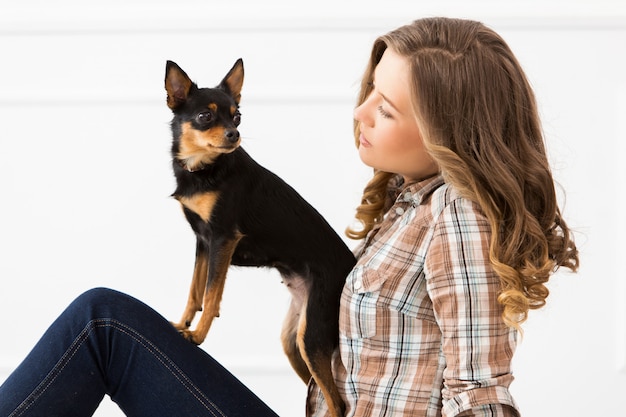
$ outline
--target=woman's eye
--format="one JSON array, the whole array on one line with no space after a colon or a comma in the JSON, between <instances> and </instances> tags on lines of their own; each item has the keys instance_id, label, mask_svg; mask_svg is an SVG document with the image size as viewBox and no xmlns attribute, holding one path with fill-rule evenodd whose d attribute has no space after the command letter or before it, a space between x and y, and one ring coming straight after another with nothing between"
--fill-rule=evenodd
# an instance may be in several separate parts
<instances>
[{"instance_id":1,"label":"woman's eye","mask_svg":"<svg viewBox=\"0 0 626 417\"><path fill-rule=\"evenodd\" d=\"M211 112L201 112L203 113L199 113L196 117L197 122L204 124L211 122L213 118L213 116Z\"/></svg>"},{"instance_id":2,"label":"woman's eye","mask_svg":"<svg viewBox=\"0 0 626 417\"><path fill-rule=\"evenodd\" d=\"M233 122L237 127L241 122L241 115L238 111L233 117Z\"/></svg>"},{"instance_id":3,"label":"woman's eye","mask_svg":"<svg viewBox=\"0 0 626 417\"><path fill-rule=\"evenodd\" d=\"M384 109L382 106L378 106L377 109L379 113L380 113L382 117L386 118L390 118L392 117L390 113L385 110Z\"/></svg>"}]
</instances>

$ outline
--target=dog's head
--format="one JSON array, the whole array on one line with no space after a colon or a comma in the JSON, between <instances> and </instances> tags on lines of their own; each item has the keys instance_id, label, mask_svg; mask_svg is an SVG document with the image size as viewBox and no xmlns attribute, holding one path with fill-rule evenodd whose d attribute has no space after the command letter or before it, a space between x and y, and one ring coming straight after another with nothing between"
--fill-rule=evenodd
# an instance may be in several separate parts
<instances>
[{"instance_id":1,"label":"dog's head","mask_svg":"<svg viewBox=\"0 0 626 417\"><path fill-rule=\"evenodd\" d=\"M176 63L168 60L166 65L165 86L167 93L167 104L173 113L172 128L174 140L172 149L175 159L191 172L211 163L220 155L234 151L240 145L240 135L237 127L240 122L239 104L244 75L243 62L240 58L216 88L199 88Z\"/></svg>"}]
</instances>

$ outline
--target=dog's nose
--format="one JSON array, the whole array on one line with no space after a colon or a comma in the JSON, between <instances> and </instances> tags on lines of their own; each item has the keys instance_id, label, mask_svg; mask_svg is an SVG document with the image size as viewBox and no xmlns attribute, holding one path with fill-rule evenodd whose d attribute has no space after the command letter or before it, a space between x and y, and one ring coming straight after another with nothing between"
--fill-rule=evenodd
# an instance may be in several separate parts
<instances>
[{"instance_id":1,"label":"dog's nose","mask_svg":"<svg viewBox=\"0 0 626 417\"><path fill-rule=\"evenodd\" d=\"M228 142L232 143L236 143L239 139L239 133L237 129L227 129L225 132L225 137Z\"/></svg>"}]
</instances>

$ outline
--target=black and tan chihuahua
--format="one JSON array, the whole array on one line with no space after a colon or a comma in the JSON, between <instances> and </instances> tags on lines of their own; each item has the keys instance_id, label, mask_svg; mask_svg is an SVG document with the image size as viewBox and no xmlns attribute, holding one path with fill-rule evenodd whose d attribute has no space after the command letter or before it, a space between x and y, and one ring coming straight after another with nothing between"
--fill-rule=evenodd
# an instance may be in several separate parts
<instances>
[{"instance_id":1,"label":"black and tan chihuahua","mask_svg":"<svg viewBox=\"0 0 626 417\"><path fill-rule=\"evenodd\" d=\"M167 92L167 103L173 114L171 125L173 135L172 154L177 187L173 195L181 204L185 215L197 237L194 272L187 305L181 320L175 326L184 337L197 345L204 341L214 318L218 316L227 272L230 265L277 268L291 293L292 298L281 336L283 347L293 368L306 384L312 376L321 389L333 416L343 416L344 406L333 380L331 358L338 343L338 324L340 295L347 275L356 262L353 254L322 216L293 189L280 178L257 163L242 148L238 127L241 117L239 106L244 75L243 63L240 58L216 88L199 88L176 63L168 61L166 65L165 87ZM198 310L203 312L194 331L189 328Z\"/></svg>"}]
</instances>

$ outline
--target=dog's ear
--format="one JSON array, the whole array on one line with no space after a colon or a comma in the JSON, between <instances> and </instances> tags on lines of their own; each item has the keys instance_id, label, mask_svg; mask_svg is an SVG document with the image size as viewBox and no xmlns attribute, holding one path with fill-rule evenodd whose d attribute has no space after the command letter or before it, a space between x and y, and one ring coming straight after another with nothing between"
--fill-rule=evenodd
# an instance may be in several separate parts
<instances>
[{"instance_id":1,"label":"dog's ear","mask_svg":"<svg viewBox=\"0 0 626 417\"><path fill-rule=\"evenodd\" d=\"M177 64L172 61L167 61L166 65L165 84L165 88L167 92L167 104L170 109L174 110L186 102L193 83L187 75Z\"/></svg>"},{"instance_id":2,"label":"dog's ear","mask_svg":"<svg viewBox=\"0 0 626 417\"><path fill-rule=\"evenodd\" d=\"M244 75L243 61L240 57L218 86L226 91L233 97L237 104L239 104L241 97L241 92L243 83Z\"/></svg>"}]
</instances>

